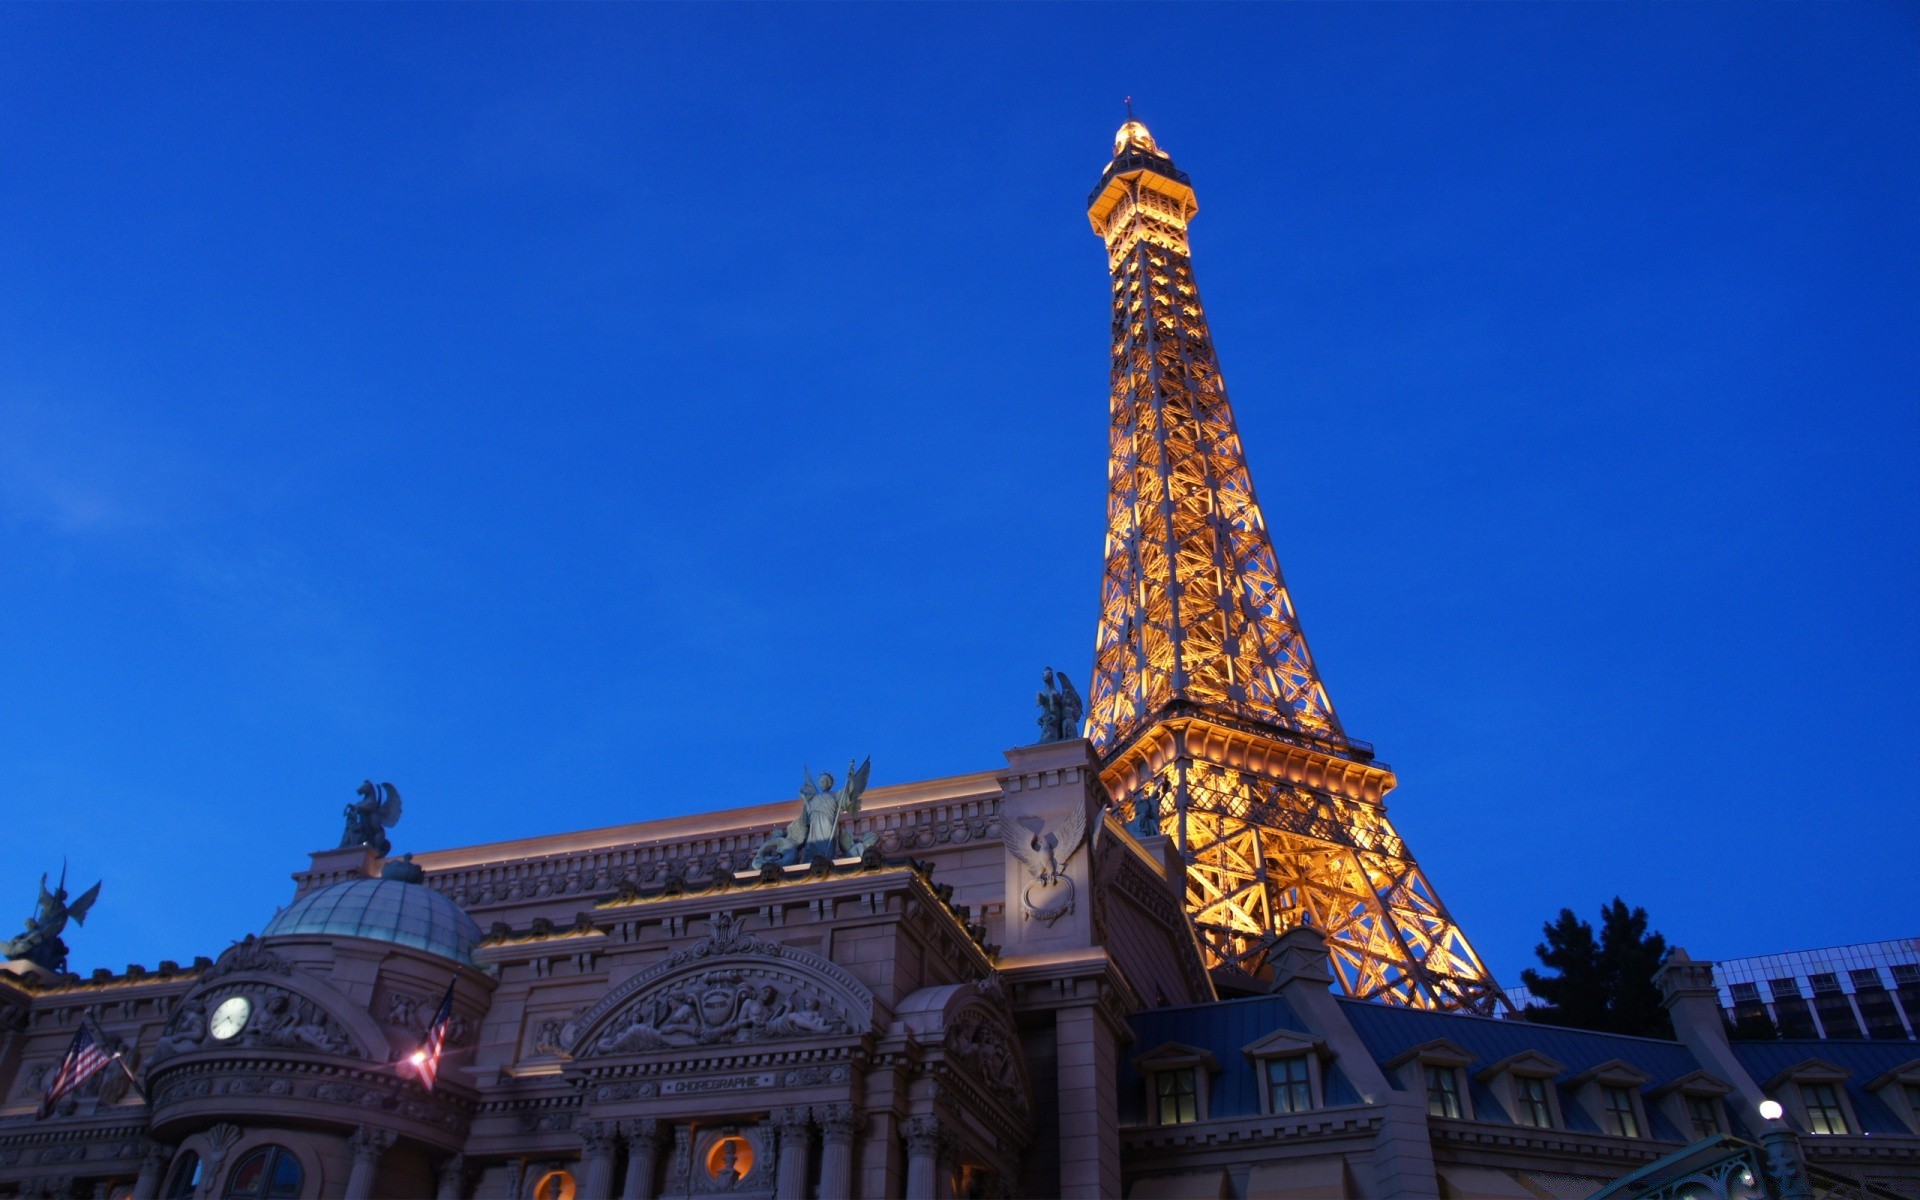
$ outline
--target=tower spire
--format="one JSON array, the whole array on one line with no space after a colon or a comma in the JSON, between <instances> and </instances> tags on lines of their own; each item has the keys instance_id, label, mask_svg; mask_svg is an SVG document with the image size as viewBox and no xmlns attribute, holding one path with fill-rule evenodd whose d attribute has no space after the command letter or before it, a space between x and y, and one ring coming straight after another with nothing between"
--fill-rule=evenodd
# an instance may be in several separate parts
<instances>
[{"instance_id":1,"label":"tower spire","mask_svg":"<svg viewBox=\"0 0 1920 1200\"><path fill-rule=\"evenodd\" d=\"M1257 500L1191 266L1188 225L1199 209L1193 187L1130 109L1110 162L1089 199L1089 220L1106 245L1113 289L1108 527L1088 726L1110 792L1129 801L1144 823L1174 838L1185 862L1189 916L1220 983L1247 986L1260 977L1280 933L1311 923L1326 935L1338 984L1350 995L1423 1007L1492 1008L1500 994L1386 816L1383 797L1397 781L1366 745L1345 735L1313 661Z\"/></svg>"},{"instance_id":2,"label":"tower spire","mask_svg":"<svg viewBox=\"0 0 1920 1200\"><path fill-rule=\"evenodd\" d=\"M1158 147L1145 125L1130 115L1116 135L1115 156L1090 200L1090 220L1107 244L1114 291L1108 530L1091 711L1093 740L1103 748L1125 737L1171 702L1191 701L1314 737L1342 741L1339 723L1313 663L1258 505L1193 275L1186 226L1199 207L1188 179Z\"/></svg>"}]
</instances>

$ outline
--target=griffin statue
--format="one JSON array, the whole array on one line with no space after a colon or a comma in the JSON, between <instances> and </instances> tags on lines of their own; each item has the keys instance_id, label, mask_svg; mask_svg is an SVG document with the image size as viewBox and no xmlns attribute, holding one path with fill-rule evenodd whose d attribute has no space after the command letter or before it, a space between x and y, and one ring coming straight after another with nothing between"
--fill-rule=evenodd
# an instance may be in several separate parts
<instances>
[{"instance_id":1,"label":"griffin statue","mask_svg":"<svg viewBox=\"0 0 1920 1200\"><path fill-rule=\"evenodd\" d=\"M347 805L344 811L346 823L340 847L368 846L383 857L390 853L391 844L384 831L396 825L401 816L402 800L396 788L388 781L376 786L371 780L363 782L357 790L358 800Z\"/></svg>"},{"instance_id":2,"label":"griffin statue","mask_svg":"<svg viewBox=\"0 0 1920 1200\"><path fill-rule=\"evenodd\" d=\"M65 886L66 868L64 861L61 878L52 893L47 890L47 875L43 874L35 916L28 917L23 934L0 943L0 959L28 961L49 971L62 972L67 968L68 947L59 936L70 920L83 926L87 914L97 898L101 887L99 881L69 905Z\"/></svg>"}]
</instances>

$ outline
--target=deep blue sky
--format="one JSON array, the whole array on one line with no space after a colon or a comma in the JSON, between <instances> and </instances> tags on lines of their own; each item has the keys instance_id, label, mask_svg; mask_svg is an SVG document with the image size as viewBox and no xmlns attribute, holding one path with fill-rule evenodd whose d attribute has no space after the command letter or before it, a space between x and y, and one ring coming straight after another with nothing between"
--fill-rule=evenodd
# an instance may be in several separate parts
<instances>
[{"instance_id":1,"label":"deep blue sky","mask_svg":"<svg viewBox=\"0 0 1920 1200\"><path fill-rule=\"evenodd\" d=\"M70 854L79 884L107 880L94 920L71 937L78 969L212 953L268 919L362 777L395 780L408 802L397 846L422 849L782 799L812 763L872 753L876 785L993 767L1033 730L1030 694L1048 662L1086 682L1101 557L1108 319L1104 256L1083 215L1127 94L1200 191L1195 264L1277 548L1337 710L1398 769L1397 823L1496 973L1517 977L1546 917L1624 896L1700 957L1920 934L1914 916L1920 711L1920 19L1914 6L618 7L19 6L0 9L0 760L8 832L0 915L25 914L39 873Z\"/></svg>"}]
</instances>

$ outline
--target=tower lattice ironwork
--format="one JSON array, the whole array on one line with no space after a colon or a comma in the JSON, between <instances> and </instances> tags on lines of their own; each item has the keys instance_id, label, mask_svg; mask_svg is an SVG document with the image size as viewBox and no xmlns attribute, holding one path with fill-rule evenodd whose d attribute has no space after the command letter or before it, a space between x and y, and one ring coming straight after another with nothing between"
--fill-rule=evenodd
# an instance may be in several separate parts
<instances>
[{"instance_id":1,"label":"tower lattice ironwork","mask_svg":"<svg viewBox=\"0 0 1920 1200\"><path fill-rule=\"evenodd\" d=\"M1142 124L1130 118L1116 136L1114 157L1090 199L1089 218L1107 246L1113 290L1108 530L1087 734L1103 756L1108 789L1176 841L1185 860L1189 913L1210 963L1223 981L1261 977L1278 934L1306 922L1325 933L1340 987L1350 995L1416 1006L1490 1010L1501 994L1388 819L1382 799L1396 779L1366 744L1346 737L1312 660L1254 492L1191 266L1187 224L1198 210L1194 190Z\"/></svg>"}]
</instances>

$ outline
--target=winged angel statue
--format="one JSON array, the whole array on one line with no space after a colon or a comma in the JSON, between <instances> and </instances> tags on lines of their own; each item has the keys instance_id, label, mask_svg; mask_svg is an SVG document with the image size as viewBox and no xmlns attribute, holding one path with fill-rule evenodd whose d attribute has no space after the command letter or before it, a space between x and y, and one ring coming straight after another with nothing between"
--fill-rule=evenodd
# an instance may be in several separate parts
<instances>
[{"instance_id":1,"label":"winged angel statue","mask_svg":"<svg viewBox=\"0 0 1920 1200\"><path fill-rule=\"evenodd\" d=\"M785 866L820 858L862 857L878 838L876 832L855 836L850 829L850 820L860 814L860 798L869 780L871 757L855 766L851 759L845 782L836 788L833 774L822 771L816 782L810 767L805 768L800 793L801 812L783 829L774 831L752 859L757 869L771 864Z\"/></svg>"},{"instance_id":2,"label":"winged angel statue","mask_svg":"<svg viewBox=\"0 0 1920 1200\"><path fill-rule=\"evenodd\" d=\"M375 784L368 779L357 790L358 799L345 807L344 813L346 824L340 846L346 848L365 845L384 857L390 853L391 845L384 831L396 825L401 815L403 800L392 783Z\"/></svg>"},{"instance_id":3,"label":"winged angel statue","mask_svg":"<svg viewBox=\"0 0 1920 1200\"><path fill-rule=\"evenodd\" d=\"M101 887L99 881L69 905L65 886L66 868L63 861L62 878L51 893L47 888L47 875L43 874L35 915L27 919L24 933L0 943L0 960L25 960L51 971L63 971L66 967L68 948L59 936L69 921L83 925L87 914L97 898Z\"/></svg>"},{"instance_id":4,"label":"winged angel statue","mask_svg":"<svg viewBox=\"0 0 1920 1200\"><path fill-rule=\"evenodd\" d=\"M1065 868L1078 851L1087 831L1087 816L1084 808L1077 804L1052 832L1036 835L1004 815L999 822L1000 835L1009 852L1024 865L1034 881L1023 892L1025 918L1051 926L1059 919L1075 911L1075 887Z\"/></svg>"}]
</instances>

